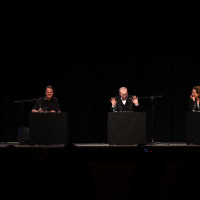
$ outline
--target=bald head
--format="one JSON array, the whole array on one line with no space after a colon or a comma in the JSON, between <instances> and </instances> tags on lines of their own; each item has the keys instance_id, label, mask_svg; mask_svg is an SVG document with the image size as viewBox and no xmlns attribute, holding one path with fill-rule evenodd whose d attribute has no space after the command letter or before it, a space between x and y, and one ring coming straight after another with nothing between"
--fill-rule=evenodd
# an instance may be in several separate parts
<instances>
[{"instance_id":1,"label":"bald head","mask_svg":"<svg viewBox=\"0 0 200 200\"><path fill-rule=\"evenodd\" d=\"M119 90L119 94L123 100L127 99L128 95L128 89L125 87L121 87Z\"/></svg>"}]
</instances>

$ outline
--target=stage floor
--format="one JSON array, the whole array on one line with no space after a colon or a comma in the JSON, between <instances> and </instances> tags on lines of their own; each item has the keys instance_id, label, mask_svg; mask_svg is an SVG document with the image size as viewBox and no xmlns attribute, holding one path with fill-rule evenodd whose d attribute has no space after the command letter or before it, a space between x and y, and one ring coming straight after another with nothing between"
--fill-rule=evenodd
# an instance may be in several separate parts
<instances>
[{"instance_id":1,"label":"stage floor","mask_svg":"<svg viewBox=\"0 0 200 200\"><path fill-rule=\"evenodd\" d=\"M105 148L103 147L110 148L119 148L123 147L134 148L142 145L135 145L137 144L131 145L112 145L105 143L73 143L70 145L73 145L78 148L96 147L101 148ZM156 142L152 143L148 143L144 145L141 146L146 147L196 147L194 148L200 147L200 145L194 144L189 144L182 142ZM35 145L21 144L18 142L0 142L0 148L3 147L13 146L16 147L26 147L35 148L42 147L53 148L57 148L62 147L60 148L67 146L64 144L58 144L40 145Z\"/></svg>"}]
</instances>

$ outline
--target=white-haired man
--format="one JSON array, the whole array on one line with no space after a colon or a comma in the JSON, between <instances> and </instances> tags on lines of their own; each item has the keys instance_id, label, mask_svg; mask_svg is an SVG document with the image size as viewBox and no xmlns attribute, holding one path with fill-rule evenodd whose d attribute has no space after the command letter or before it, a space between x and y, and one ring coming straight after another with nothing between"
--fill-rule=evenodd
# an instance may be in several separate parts
<instances>
[{"instance_id":1,"label":"white-haired man","mask_svg":"<svg viewBox=\"0 0 200 200\"><path fill-rule=\"evenodd\" d=\"M139 111L140 109L138 98L138 97L134 95L134 96L128 94L128 89L125 87L120 87L119 90L119 95L116 97L112 97L110 101L112 106L110 111L118 112L135 111Z\"/></svg>"}]
</instances>

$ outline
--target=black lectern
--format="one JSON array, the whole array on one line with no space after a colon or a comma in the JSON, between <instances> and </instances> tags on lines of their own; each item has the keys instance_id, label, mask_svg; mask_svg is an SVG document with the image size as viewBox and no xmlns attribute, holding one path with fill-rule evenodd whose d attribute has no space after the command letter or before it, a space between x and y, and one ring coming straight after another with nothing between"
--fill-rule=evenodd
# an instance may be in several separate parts
<instances>
[{"instance_id":1,"label":"black lectern","mask_svg":"<svg viewBox=\"0 0 200 200\"><path fill-rule=\"evenodd\" d=\"M54 144L68 144L68 136L69 132L68 123L68 113L64 112L60 112L62 113L30 113L29 118L29 138L30 144L41 144L45 145Z\"/></svg>"},{"instance_id":2,"label":"black lectern","mask_svg":"<svg viewBox=\"0 0 200 200\"><path fill-rule=\"evenodd\" d=\"M146 144L146 131L147 127L146 126L146 112L109 112L108 114L107 133L108 143L112 145L132 145L136 144L138 145L142 144Z\"/></svg>"},{"instance_id":3,"label":"black lectern","mask_svg":"<svg viewBox=\"0 0 200 200\"><path fill-rule=\"evenodd\" d=\"M189 111L185 113L185 135L186 143L189 144L196 144L200 145L200 112L193 112Z\"/></svg>"}]
</instances>

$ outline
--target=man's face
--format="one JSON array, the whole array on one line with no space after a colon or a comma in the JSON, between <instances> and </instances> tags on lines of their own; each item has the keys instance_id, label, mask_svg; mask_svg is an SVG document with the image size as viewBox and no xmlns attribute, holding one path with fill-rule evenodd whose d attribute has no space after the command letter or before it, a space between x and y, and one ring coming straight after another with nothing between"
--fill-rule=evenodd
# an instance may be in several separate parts
<instances>
[{"instance_id":1,"label":"man's face","mask_svg":"<svg viewBox=\"0 0 200 200\"><path fill-rule=\"evenodd\" d=\"M128 96L128 92L127 89L122 89L124 90L120 90L120 95L123 100L126 100Z\"/></svg>"},{"instance_id":2,"label":"man's face","mask_svg":"<svg viewBox=\"0 0 200 200\"><path fill-rule=\"evenodd\" d=\"M47 88L45 94L47 99L50 100L52 97L54 93L53 94L53 89L49 88Z\"/></svg>"}]
</instances>

